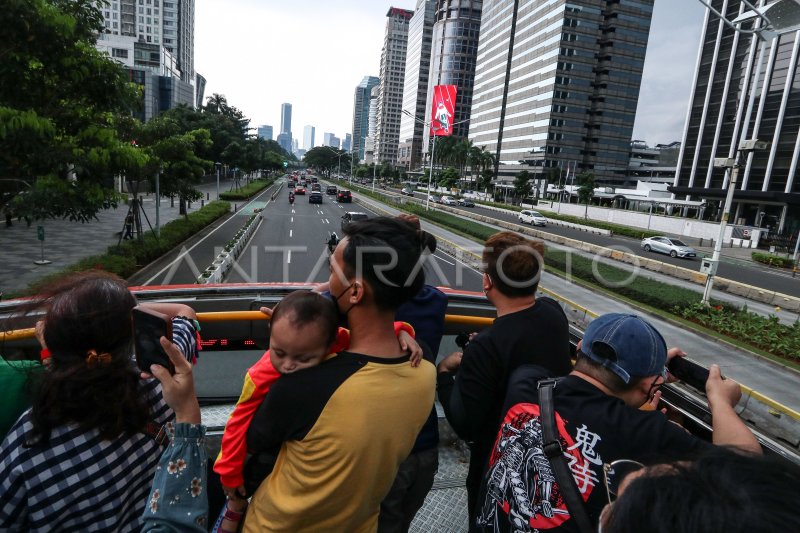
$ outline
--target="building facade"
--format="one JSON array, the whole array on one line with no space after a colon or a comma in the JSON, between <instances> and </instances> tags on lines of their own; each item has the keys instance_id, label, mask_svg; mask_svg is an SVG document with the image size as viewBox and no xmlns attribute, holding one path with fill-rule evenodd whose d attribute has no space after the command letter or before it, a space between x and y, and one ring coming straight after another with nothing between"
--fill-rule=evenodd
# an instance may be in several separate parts
<instances>
[{"instance_id":1,"label":"building facade","mask_svg":"<svg viewBox=\"0 0 800 533\"><path fill-rule=\"evenodd\" d=\"M107 34L132 37L149 44L163 45L176 59L180 79L192 85L195 83L194 60L194 0L175 0L169 1L149 0L112 0L106 4L100 5Z\"/></svg>"},{"instance_id":2,"label":"building facade","mask_svg":"<svg viewBox=\"0 0 800 533\"><path fill-rule=\"evenodd\" d=\"M326 132L323 135L323 142L324 146L332 147L338 149L340 148L340 140L335 134Z\"/></svg>"},{"instance_id":3,"label":"building facade","mask_svg":"<svg viewBox=\"0 0 800 533\"><path fill-rule=\"evenodd\" d=\"M378 95L381 87L377 85L371 90L370 97L370 102L368 116L368 134L365 140L364 157L363 161L367 164L375 163L376 157L376 137L377 127L378 105Z\"/></svg>"},{"instance_id":4,"label":"building facade","mask_svg":"<svg viewBox=\"0 0 800 533\"><path fill-rule=\"evenodd\" d=\"M365 140L368 134L369 120L369 114L372 89L378 86L380 82L379 78L372 76L365 76L355 90L354 97L353 122L352 131L353 151L359 161L365 160Z\"/></svg>"},{"instance_id":5,"label":"building facade","mask_svg":"<svg viewBox=\"0 0 800 533\"><path fill-rule=\"evenodd\" d=\"M279 133L277 137L276 141L281 148L288 154L292 154L292 139L289 133Z\"/></svg>"},{"instance_id":6,"label":"building facade","mask_svg":"<svg viewBox=\"0 0 800 533\"><path fill-rule=\"evenodd\" d=\"M427 93L425 116L427 121L431 115L431 103L433 99L433 87L437 85L457 85L457 95L453 121L453 136L463 138L468 136L473 97L473 89L476 70L476 60L481 24L482 0L437 0L433 33L430 73L430 81ZM429 129L425 128L423 139L426 154L429 146Z\"/></svg>"},{"instance_id":7,"label":"building facade","mask_svg":"<svg viewBox=\"0 0 800 533\"><path fill-rule=\"evenodd\" d=\"M769 149L740 154L742 165L734 192L731 222L767 228L773 233L796 234L800 229L800 185L796 178L800 149L800 87L797 76L800 33L794 32L765 40L732 31L715 17L707 14L675 180L670 190L677 198L707 201L706 218L719 220L730 179L730 172L714 166L714 158L735 158L741 140L756 139L770 142ZM748 8L739 0L711 0L711 5L732 19Z\"/></svg>"},{"instance_id":8,"label":"building facade","mask_svg":"<svg viewBox=\"0 0 800 533\"><path fill-rule=\"evenodd\" d=\"M378 109L375 144L376 161L383 163L396 164L397 158L401 111L403 103L403 94L409 22L415 12L392 7L387 13L387 18L384 42L381 53L380 70L380 81L377 105Z\"/></svg>"},{"instance_id":9,"label":"building facade","mask_svg":"<svg viewBox=\"0 0 800 533\"><path fill-rule=\"evenodd\" d=\"M304 128L303 144L303 148L307 151L314 147L315 139L315 126L306 125Z\"/></svg>"},{"instance_id":10,"label":"building facade","mask_svg":"<svg viewBox=\"0 0 800 533\"><path fill-rule=\"evenodd\" d=\"M291 139L291 135L292 105L289 103L282 103L281 106L281 121L280 132L289 134Z\"/></svg>"},{"instance_id":11,"label":"building facade","mask_svg":"<svg viewBox=\"0 0 800 533\"><path fill-rule=\"evenodd\" d=\"M342 140L341 149L347 152L350 152L352 147L352 136L350 133L346 133L344 139Z\"/></svg>"},{"instance_id":12,"label":"building facade","mask_svg":"<svg viewBox=\"0 0 800 533\"><path fill-rule=\"evenodd\" d=\"M425 114L430 64L431 44L434 11L436 6L436 0L417 0L416 10L409 23L408 39L405 70L402 108L400 121L398 154L397 161L398 165L410 169L418 169L422 164L423 124L428 120Z\"/></svg>"},{"instance_id":13,"label":"building facade","mask_svg":"<svg viewBox=\"0 0 800 533\"><path fill-rule=\"evenodd\" d=\"M177 60L163 45L147 42L132 36L125 36L107 33L99 35L95 47L128 70L130 80L142 87L142 105L133 113L136 118L145 121L169 109L182 105L193 107L196 103L196 91L194 86L181 79Z\"/></svg>"},{"instance_id":14,"label":"building facade","mask_svg":"<svg viewBox=\"0 0 800 533\"><path fill-rule=\"evenodd\" d=\"M500 183L509 184L518 172L526 170L539 178L569 167L594 174L597 185L616 185L624 183L627 174L631 140L654 0L537 0L526 2L511 0L484 0L469 136L475 145L486 149L496 156L496 175Z\"/></svg>"},{"instance_id":15,"label":"building facade","mask_svg":"<svg viewBox=\"0 0 800 533\"><path fill-rule=\"evenodd\" d=\"M260 125L257 130L257 134L258 138L266 140L273 140L273 127L269 125Z\"/></svg>"}]
</instances>

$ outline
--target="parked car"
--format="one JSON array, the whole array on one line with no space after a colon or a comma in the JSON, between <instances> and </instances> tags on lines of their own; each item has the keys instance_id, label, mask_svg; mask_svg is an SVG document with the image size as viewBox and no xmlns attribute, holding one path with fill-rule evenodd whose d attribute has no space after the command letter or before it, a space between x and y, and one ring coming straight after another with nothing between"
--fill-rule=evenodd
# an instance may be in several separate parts
<instances>
[{"instance_id":1,"label":"parked car","mask_svg":"<svg viewBox=\"0 0 800 533\"><path fill-rule=\"evenodd\" d=\"M352 202L352 196L351 191L347 190L342 190L337 193L337 201L341 203L348 203Z\"/></svg>"},{"instance_id":2,"label":"parked car","mask_svg":"<svg viewBox=\"0 0 800 533\"><path fill-rule=\"evenodd\" d=\"M310 193L309 198L309 204L314 203L322 204L323 202L323 196L321 192L319 191L314 191Z\"/></svg>"},{"instance_id":3,"label":"parked car","mask_svg":"<svg viewBox=\"0 0 800 533\"><path fill-rule=\"evenodd\" d=\"M343 230L347 224L360 220L368 219L368 214L361 212L346 212L342 217L341 222L341 226Z\"/></svg>"},{"instance_id":4,"label":"parked car","mask_svg":"<svg viewBox=\"0 0 800 533\"><path fill-rule=\"evenodd\" d=\"M306 190L305 187L296 187L294 192L295 192L296 195L304 195L306 194Z\"/></svg>"},{"instance_id":5,"label":"parked car","mask_svg":"<svg viewBox=\"0 0 800 533\"><path fill-rule=\"evenodd\" d=\"M410 187L406 187L401 190L401 194L409 196L414 196L414 189Z\"/></svg>"},{"instance_id":6,"label":"parked car","mask_svg":"<svg viewBox=\"0 0 800 533\"><path fill-rule=\"evenodd\" d=\"M440 198L436 197L432 195L428 195L427 199L429 202L440 203Z\"/></svg>"},{"instance_id":7,"label":"parked car","mask_svg":"<svg viewBox=\"0 0 800 533\"><path fill-rule=\"evenodd\" d=\"M528 210L524 210L520 212L518 219L519 219L520 223L525 223L537 226L547 226L547 219L537 211Z\"/></svg>"},{"instance_id":8,"label":"parked car","mask_svg":"<svg viewBox=\"0 0 800 533\"><path fill-rule=\"evenodd\" d=\"M331 195L336 195L338 192L338 188L335 186L328 186L326 189L326 194Z\"/></svg>"},{"instance_id":9,"label":"parked car","mask_svg":"<svg viewBox=\"0 0 800 533\"><path fill-rule=\"evenodd\" d=\"M450 206L456 205L456 200L450 196L444 195L440 197L439 203Z\"/></svg>"},{"instance_id":10,"label":"parked car","mask_svg":"<svg viewBox=\"0 0 800 533\"><path fill-rule=\"evenodd\" d=\"M667 254L674 258L676 257L687 258L694 258L697 254L696 250L686 244L678 239L665 236L647 237L641 241L641 247L648 252L652 251Z\"/></svg>"},{"instance_id":11,"label":"parked car","mask_svg":"<svg viewBox=\"0 0 800 533\"><path fill-rule=\"evenodd\" d=\"M473 201L469 199L463 198L462 198L457 201L457 205L464 207L475 207L475 205Z\"/></svg>"}]
</instances>

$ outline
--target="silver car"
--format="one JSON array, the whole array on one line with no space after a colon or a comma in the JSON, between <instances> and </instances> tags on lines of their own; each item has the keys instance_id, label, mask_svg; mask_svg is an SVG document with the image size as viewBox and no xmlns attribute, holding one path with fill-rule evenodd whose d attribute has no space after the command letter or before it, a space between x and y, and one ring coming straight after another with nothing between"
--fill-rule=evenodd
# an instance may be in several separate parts
<instances>
[{"instance_id":1,"label":"silver car","mask_svg":"<svg viewBox=\"0 0 800 533\"><path fill-rule=\"evenodd\" d=\"M685 258L695 258L697 253L696 250L686 244L678 239L665 236L657 236L643 239L640 246L647 252L652 251L667 254L674 258L676 257Z\"/></svg>"},{"instance_id":2,"label":"silver car","mask_svg":"<svg viewBox=\"0 0 800 533\"><path fill-rule=\"evenodd\" d=\"M543 215L536 211L530 210L524 210L519 213L518 219L520 223L524 223L533 225L538 226L547 226L547 219Z\"/></svg>"}]
</instances>

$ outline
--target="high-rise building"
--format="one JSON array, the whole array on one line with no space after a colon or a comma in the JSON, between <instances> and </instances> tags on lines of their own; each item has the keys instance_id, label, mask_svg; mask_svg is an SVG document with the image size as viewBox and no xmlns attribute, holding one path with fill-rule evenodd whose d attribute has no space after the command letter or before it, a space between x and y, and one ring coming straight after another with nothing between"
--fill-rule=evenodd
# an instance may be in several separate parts
<instances>
[{"instance_id":1,"label":"high-rise building","mask_svg":"<svg viewBox=\"0 0 800 533\"><path fill-rule=\"evenodd\" d=\"M291 134L292 105L289 103L282 103L281 106L281 126L280 133L287 133Z\"/></svg>"},{"instance_id":2,"label":"high-rise building","mask_svg":"<svg viewBox=\"0 0 800 533\"><path fill-rule=\"evenodd\" d=\"M98 36L96 44L97 49L108 54L110 58L119 63L128 70L130 80L142 87L141 107L134 111L134 116L142 121L146 121L164 111L182 105L193 107L196 102L195 88L188 82L181 80L176 58L163 45L145 42L134 37L106 33Z\"/></svg>"},{"instance_id":3,"label":"high-rise building","mask_svg":"<svg viewBox=\"0 0 800 533\"><path fill-rule=\"evenodd\" d=\"M428 121L432 112L433 88L437 85L455 85L457 89L456 105L454 110L452 136L466 139L469 131L469 123L473 99L473 91L478 43L481 25L482 0L437 0L433 29L430 73L426 99L425 117ZM430 131L427 127L423 132L423 152L428 153L430 146Z\"/></svg>"},{"instance_id":4,"label":"high-rise building","mask_svg":"<svg viewBox=\"0 0 800 533\"><path fill-rule=\"evenodd\" d=\"M204 96L206 84L206 80L205 77L198 73L196 73L195 94L195 105L196 109L201 109L204 104Z\"/></svg>"},{"instance_id":5,"label":"high-rise building","mask_svg":"<svg viewBox=\"0 0 800 533\"><path fill-rule=\"evenodd\" d=\"M341 149L347 152L350 152L352 144L352 136L350 133L346 133L345 136L344 140L342 142Z\"/></svg>"},{"instance_id":6,"label":"high-rise building","mask_svg":"<svg viewBox=\"0 0 800 533\"><path fill-rule=\"evenodd\" d=\"M469 134L475 145L487 149L497 157L498 180L508 183L522 169L539 177L571 166L579 172L592 172L598 184L624 183L627 171L631 139L654 0L571 0L567 2L556 0L521 2L514 0L484 0L483 5Z\"/></svg>"},{"instance_id":7,"label":"high-rise building","mask_svg":"<svg viewBox=\"0 0 800 533\"><path fill-rule=\"evenodd\" d=\"M307 125L304 127L303 148L307 151L313 148L315 144L315 127L313 126Z\"/></svg>"},{"instance_id":8,"label":"high-rise building","mask_svg":"<svg viewBox=\"0 0 800 533\"><path fill-rule=\"evenodd\" d=\"M741 140L757 139L771 143L768 149L743 153L734 196L730 222L766 228L778 233L795 234L800 230L800 184L796 178L800 151L800 115L796 111L800 98L798 86L800 35L794 32L761 41L756 35L744 35L731 30L715 17L706 14L702 47L698 56L693 88L674 185L669 188L678 199L706 200L705 218L719 220L731 175L723 169L714 167L714 158L734 158ZM712 0L710 4L731 19L750 8L739 0Z\"/></svg>"},{"instance_id":9,"label":"high-rise building","mask_svg":"<svg viewBox=\"0 0 800 533\"><path fill-rule=\"evenodd\" d=\"M375 148L377 156L377 161L395 164L397 157L401 111L402 105L407 42L409 23L414 13L412 11L391 7L387 13L387 18L384 42L381 53L380 72L380 81L378 99L377 131L375 141Z\"/></svg>"},{"instance_id":10,"label":"high-rise building","mask_svg":"<svg viewBox=\"0 0 800 533\"><path fill-rule=\"evenodd\" d=\"M331 147L338 149L340 148L340 140L335 134L331 133L325 132L323 136L323 145Z\"/></svg>"},{"instance_id":11,"label":"high-rise building","mask_svg":"<svg viewBox=\"0 0 800 533\"><path fill-rule=\"evenodd\" d=\"M98 36L97 48L108 52L110 57L126 66L130 72L130 79L143 87L143 106L133 114L141 119L146 120L168 109L181 105L192 107L201 106L205 87L205 78L194 73L194 0L179 0L161 3L153 1L145 5L135 0L117 0L99 6L104 22L105 32Z\"/></svg>"},{"instance_id":12,"label":"high-rise building","mask_svg":"<svg viewBox=\"0 0 800 533\"><path fill-rule=\"evenodd\" d=\"M372 76L365 76L355 90L354 98L353 121L352 133L353 139L353 151L359 160L364 160L364 141L368 134L368 126L371 92L373 88L379 85L379 78Z\"/></svg>"},{"instance_id":13,"label":"high-rise building","mask_svg":"<svg viewBox=\"0 0 800 533\"><path fill-rule=\"evenodd\" d=\"M364 143L364 157L363 161L367 164L375 162L376 156L376 138L377 126L378 104L378 95L380 91L380 86L376 85L370 92L370 99L368 115L368 123L367 136Z\"/></svg>"},{"instance_id":14,"label":"high-rise building","mask_svg":"<svg viewBox=\"0 0 800 533\"><path fill-rule=\"evenodd\" d=\"M416 10L409 24L403 95L402 112L399 133L398 164L409 169L414 169L420 167L423 137L423 125L427 120L425 113L431 53L431 40L436 0L417 0Z\"/></svg>"},{"instance_id":15,"label":"high-rise building","mask_svg":"<svg viewBox=\"0 0 800 533\"><path fill-rule=\"evenodd\" d=\"M258 127L257 131L257 135L260 139L269 140L273 140L273 127L269 125L263 125Z\"/></svg>"},{"instance_id":16,"label":"high-rise building","mask_svg":"<svg viewBox=\"0 0 800 533\"><path fill-rule=\"evenodd\" d=\"M292 147L292 139L290 133L280 133L277 137L276 141L281 148L288 154L293 154Z\"/></svg>"},{"instance_id":17,"label":"high-rise building","mask_svg":"<svg viewBox=\"0 0 800 533\"><path fill-rule=\"evenodd\" d=\"M194 0L177 0L166 2L151 1L146 4L132 0L116 0L100 7L104 20L106 34L133 37L144 43L163 45L176 59L180 79L190 84L195 84L194 59Z\"/></svg>"}]
</instances>

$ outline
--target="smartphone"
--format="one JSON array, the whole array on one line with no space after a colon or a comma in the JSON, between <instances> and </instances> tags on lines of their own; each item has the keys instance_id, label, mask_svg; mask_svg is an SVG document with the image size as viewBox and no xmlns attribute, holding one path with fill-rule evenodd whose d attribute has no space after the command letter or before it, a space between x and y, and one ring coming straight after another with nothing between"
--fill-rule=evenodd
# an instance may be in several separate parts
<instances>
[{"instance_id":1,"label":"smartphone","mask_svg":"<svg viewBox=\"0 0 800 533\"><path fill-rule=\"evenodd\" d=\"M172 375L175 371L174 366L160 343L160 338L163 336L170 340L172 339L172 319L167 315L142 306L135 306L132 311L132 321L136 361L140 370L149 373L152 364L158 364L168 369Z\"/></svg>"},{"instance_id":2,"label":"smartphone","mask_svg":"<svg viewBox=\"0 0 800 533\"><path fill-rule=\"evenodd\" d=\"M691 386L701 391L705 391L705 386L708 379L709 373L708 369L683 357L673 357L667 365L669 371L672 375Z\"/></svg>"}]
</instances>

